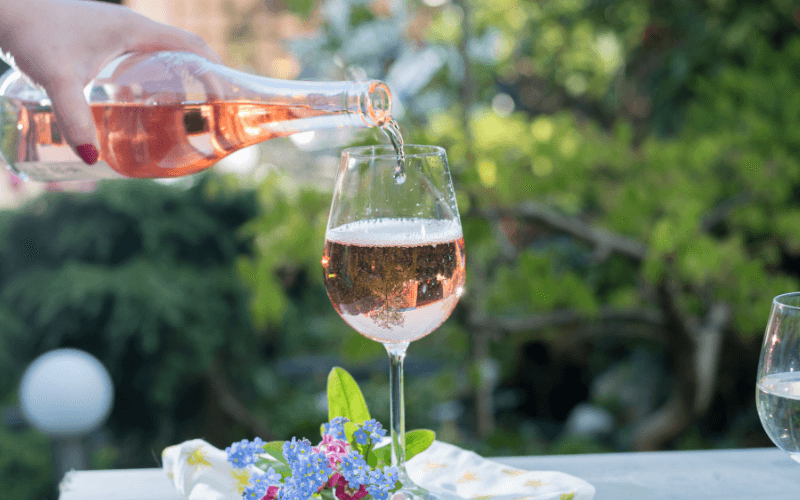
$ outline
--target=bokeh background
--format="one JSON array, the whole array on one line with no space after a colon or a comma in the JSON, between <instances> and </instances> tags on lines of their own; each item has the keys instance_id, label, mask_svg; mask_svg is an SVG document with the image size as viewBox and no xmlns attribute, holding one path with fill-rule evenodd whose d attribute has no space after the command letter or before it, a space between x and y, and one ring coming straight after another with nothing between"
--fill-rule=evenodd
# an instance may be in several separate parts
<instances>
[{"instance_id":1,"label":"bokeh background","mask_svg":"<svg viewBox=\"0 0 800 500\"><path fill-rule=\"evenodd\" d=\"M127 4L145 15L201 34L232 67L267 76L295 79L381 78L389 83L406 142L443 145L449 156L464 227L468 261L467 292L451 318L438 331L411 345L406 365L407 426L433 428L439 438L488 456L770 446L754 408L755 377L761 340L773 295L798 289L800 274L800 10L789 0L134 0ZM51 441L19 418L17 387L27 365L40 354L59 347L81 348L100 359L112 375L116 397L108 423L83 441L93 468L155 467L164 446L200 436L220 448L240 438L316 437L325 413L325 377L332 366L344 366L359 379L373 414L388 423L388 366L383 348L348 329L327 300L319 264L338 153L346 145L387 142L378 130L336 130L277 139L233 155L207 173L172 182L132 181L67 186L23 184L9 174L0 184L0 430L0 486L6 499L53 498L56 481Z\"/></svg>"}]
</instances>

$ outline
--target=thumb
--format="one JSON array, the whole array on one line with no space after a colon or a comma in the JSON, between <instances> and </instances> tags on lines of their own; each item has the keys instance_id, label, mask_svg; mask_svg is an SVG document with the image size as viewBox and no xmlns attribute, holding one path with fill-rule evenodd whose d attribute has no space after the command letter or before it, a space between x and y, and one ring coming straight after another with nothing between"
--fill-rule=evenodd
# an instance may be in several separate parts
<instances>
[{"instance_id":1,"label":"thumb","mask_svg":"<svg viewBox=\"0 0 800 500\"><path fill-rule=\"evenodd\" d=\"M84 162L90 165L94 164L99 158L99 143L95 124L91 114L90 106L86 100L81 86L77 84L64 84L47 89L58 124L63 137L66 141Z\"/></svg>"}]
</instances>

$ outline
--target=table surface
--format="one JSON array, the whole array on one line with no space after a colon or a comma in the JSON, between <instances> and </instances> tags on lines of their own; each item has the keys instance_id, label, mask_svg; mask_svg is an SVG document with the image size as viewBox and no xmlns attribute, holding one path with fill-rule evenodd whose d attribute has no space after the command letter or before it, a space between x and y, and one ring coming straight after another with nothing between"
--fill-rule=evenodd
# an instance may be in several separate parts
<instances>
[{"instance_id":1,"label":"table surface","mask_svg":"<svg viewBox=\"0 0 800 500\"><path fill-rule=\"evenodd\" d=\"M596 454L513 457L494 457L497 462L529 470L550 470L564 472L584 479L596 487L595 500L684 500L691 499L762 500L800 499L800 466L781 450L768 448L764 449ZM129 469L102 471L74 471L68 474L62 483L59 500L182 500L161 469Z\"/></svg>"},{"instance_id":2,"label":"table surface","mask_svg":"<svg viewBox=\"0 0 800 500\"><path fill-rule=\"evenodd\" d=\"M684 500L691 499L762 500L800 499L800 465L792 460L788 454L776 448L761 449L597 454L499 458L499 462L530 470L556 470L580 477L596 487L595 500Z\"/></svg>"}]
</instances>

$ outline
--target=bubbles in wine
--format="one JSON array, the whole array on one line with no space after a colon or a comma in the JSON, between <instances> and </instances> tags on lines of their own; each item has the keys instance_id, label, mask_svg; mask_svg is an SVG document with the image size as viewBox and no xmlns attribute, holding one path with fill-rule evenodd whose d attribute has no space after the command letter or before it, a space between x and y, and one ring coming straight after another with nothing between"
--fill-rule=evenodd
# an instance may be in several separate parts
<instances>
[{"instance_id":1,"label":"bubbles in wine","mask_svg":"<svg viewBox=\"0 0 800 500\"><path fill-rule=\"evenodd\" d=\"M326 240L348 245L389 247L390 246L406 246L434 245L455 240L462 237L462 229L460 223L455 220L443 220L412 218L379 218L346 224L328 230L326 234Z\"/></svg>"}]
</instances>

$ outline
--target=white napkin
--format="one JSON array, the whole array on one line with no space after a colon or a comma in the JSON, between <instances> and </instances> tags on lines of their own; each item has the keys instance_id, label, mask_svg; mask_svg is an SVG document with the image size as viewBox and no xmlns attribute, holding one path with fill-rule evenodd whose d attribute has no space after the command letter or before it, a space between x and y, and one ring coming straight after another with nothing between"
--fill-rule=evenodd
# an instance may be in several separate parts
<instances>
[{"instance_id":1,"label":"white napkin","mask_svg":"<svg viewBox=\"0 0 800 500\"><path fill-rule=\"evenodd\" d=\"M592 500L596 489L584 480L561 472L539 471L527 471L503 465L452 445L437 441L428 449L408 461L406 467L410 477L416 483L446 500ZM242 500L241 493L247 485L249 474L246 470L234 469L227 460L227 454L202 440L196 439L166 448L163 452L163 467L181 495L190 500ZM250 471L257 470L254 465Z\"/></svg>"}]
</instances>

